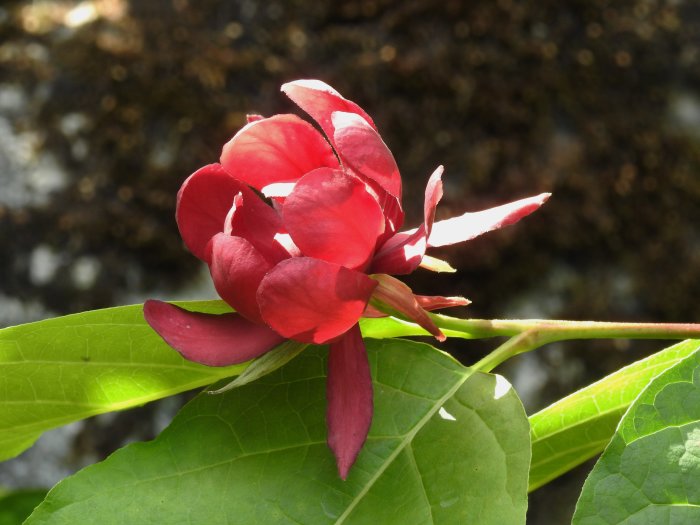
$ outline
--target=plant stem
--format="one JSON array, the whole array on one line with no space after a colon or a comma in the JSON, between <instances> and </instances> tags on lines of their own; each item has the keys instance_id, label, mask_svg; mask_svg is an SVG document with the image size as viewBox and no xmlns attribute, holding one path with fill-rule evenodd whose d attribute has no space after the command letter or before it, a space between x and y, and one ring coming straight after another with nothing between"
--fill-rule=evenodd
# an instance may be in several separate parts
<instances>
[{"instance_id":1,"label":"plant stem","mask_svg":"<svg viewBox=\"0 0 700 525\"><path fill-rule=\"evenodd\" d=\"M534 349L539 347L537 333L533 331L527 331L510 338L504 343L470 367L476 370L484 372L489 372L506 360L514 356Z\"/></svg>"},{"instance_id":2,"label":"plant stem","mask_svg":"<svg viewBox=\"0 0 700 525\"><path fill-rule=\"evenodd\" d=\"M461 332L469 335L474 338L484 338L502 336L515 336L533 330L546 335L547 342L575 339L613 339L617 338L634 339L689 339L700 338L700 324L684 323L636 323L581 321L547 320L503 320L461 319L435 314L430 314L437 327Z\"/></svg>"},{"instance_id":3,"label":"plant stem","mask_svg":"<svg viewBox=\"0 0 700 525\"><path fill-rule=\"evenodd\" d=\"M473 365L473 369L488 372L509 358L522 353L527 352L551 342L578 339L670 339L674 340L700 338L700 324L658 323L633 323L547 320L502 320L460 319L439 315L430 315L436 325L443 329L456 331L467 334L473 338L484 338L500 336L511 336L508 340L482 359Z\"/></svg>"}]
</instances>

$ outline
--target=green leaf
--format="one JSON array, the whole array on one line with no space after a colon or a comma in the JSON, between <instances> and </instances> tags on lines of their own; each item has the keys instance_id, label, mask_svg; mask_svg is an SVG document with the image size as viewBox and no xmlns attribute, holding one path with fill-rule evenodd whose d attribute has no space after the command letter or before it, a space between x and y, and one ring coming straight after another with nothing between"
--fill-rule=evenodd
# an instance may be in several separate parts
<instances>
[{"instance_id":1,"label":"green leaf","mask_svg":"<svg viewBox=\"0 0 700 525\"><path fill-rule=\"evenodd\" d=\"M528 422L521 404L511 386L501 377L472 372L445 354L425 344L400 340L366 341L373 374L375 411L370 435L346 482L339 479L332 455L325 442L325 347L310 347L287 365L255 382L217 396L200 395L187 405L155 441L128 445L103 462L87 468L57 485L26 523L32 524L206 523L210 525L229 523L379 524L462 523L513 525L525 523L527 480L530 452Z\"/></svg>"},{"instance_id":2,"label":"green leaf","mask_svg":"<svg viewBox=\"0 0 700 525\"><path fill-rule=\"evenodd\" d=\"M223 378L237 375L247 368L247 364L221 368L206 367L184 360L152 331L143 318L141 304L86 312L7 328L0 330L0 452L0 461L13 457L30 447L44 431L97 414L129 408L184 391L211 384ZM428 333L416 325L393 319L363 319L363 331L376 338ZM209 313L222 313L232 311L222 300L181 302L177 304L191 310ZM256 377L278 365L285 358L294 358L294 352L284 352L272 355L253 369L244 380Z\"/></svg>"},{"instance_id":3,"label":"green leaf","mask_svg":"<svg viewBox=\"0 0 700 525\"><path fill-rule=\"evenodd\" d=\"M5 493L0 493L0 525L18 525L23 523L37 505L39 505L46 495L47 490L43 489L31 489Z\"/></svg>"},{"instance_id":4,"label":"green leaf","mask_svg":"<svg viewBox=\"0 0 700 525\"><path fill-rule=\"evenodd\" d=\"M623 417L613 438L586 481L572 521L575 525L650 524L696 525L700 520L700 350L686 358L654 379L633 403Z\"/></svg>"},{"instance_id":5,"label":"green leaf","mask_svg":"<svg viewBox=\"0 0 700 525\"><path fill-rule=\"evenodd\" d=\"M382 317L380 318L364 318L360 320L360 325L362 333L364 337L379 339L390 338L418 336L422 336L433 337L430 333L418 325L414 323L392 317ZM473 339L478 338L480 334L474 334L464 331L441 328L442 333L448 337L467 339Z\"/></svg>"},{"instance_id":6,"label":"green leaf","mask_svg":"<svg viewBox=\"0 0 700 525\"><path fill-rule=\"evenodd\" d=\"M309 344L288 340L278 346L252 361L246 369L232 381L224 386L215 390L210 391L211 394L220 394L232 389L237 388L261 378L286 364L297 356L309 346Z\"/></svg>"},{"instance_id":7,"label":"green leaf","mask_svg":"<svg viewBox=\"0 0 700 525\"><path fill-rule=\"evenodd\" d=\"M101 413L128 408L184 391L210 384L222 378L238 374L246 365L222 368L211 368L186 361L175 351L168 347L143 319L141 304L88 312L21 325L0 330L0 461L15 456L30 446L46 430ZM186 307L218 314L228 309L221 301L185 303Z\"/></svg>"},{"instance_id":8,"label":"green leaf","mask_svg":"<svg viewBox=\"0 0 700 525\"><path fill-rule=\"evenodd\" d=\"M677 363L700 348L700 341L691 341L680 343L621 369L597 382L562 399L530 417L532 445L532 461L530 473L529 490L532 491L603 451L613 435L623 413L654 377Z\"/></svg>"}]
</instances>

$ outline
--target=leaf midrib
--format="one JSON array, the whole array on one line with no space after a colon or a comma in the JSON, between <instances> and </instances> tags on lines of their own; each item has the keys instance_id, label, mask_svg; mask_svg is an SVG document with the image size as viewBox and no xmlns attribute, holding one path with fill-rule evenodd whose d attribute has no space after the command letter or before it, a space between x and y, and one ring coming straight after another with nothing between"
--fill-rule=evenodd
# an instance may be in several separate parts
<instances>
[{"instance_id":1,"label":"leaf midrib","mask_svg":"<svg viewBox=\"0 0 700 525\"><path fill-rule=\"evenodd\" d=\"M435 401L434 407L429 410L404 436L394 451L387 458L384 463L367 482L362 490L355 496L346 509L340 516L335 523L335 525L341 525L350 515L368 492L398 456L412 441L415 436L427 423L445 402L453 396L470 376L475 372L471 369L467 369L463 372L456 370L452 370L461 375L456 382L454 386L447 391L442 397Z\"/></svg>"}]
</instances>

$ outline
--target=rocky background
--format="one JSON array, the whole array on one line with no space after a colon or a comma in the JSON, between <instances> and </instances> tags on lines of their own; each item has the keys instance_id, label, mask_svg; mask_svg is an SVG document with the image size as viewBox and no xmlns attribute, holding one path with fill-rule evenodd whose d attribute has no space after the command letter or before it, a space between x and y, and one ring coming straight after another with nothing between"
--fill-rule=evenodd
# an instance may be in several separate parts
<instances>
[{"instance_id":1,"label":"rocky background","mask_svg":"<svg viewBox=\"0 0 700 525\"><path fill-rule=\"evenodd\" d=\"M407 280L417 293L466 294L475 304L459 314L480 317L540 317L607 320L700 321L700 7L696 2L643 0L499 1L364 0L346 1L95 0L91 1L4 1L0 10L0 271L0 326L78 311L141 301L145 298L214 297L199 263L183 249L173 217L176 192L184 178L198 167L217 160L222 144L245 123L245 114L297 111L278 89L284 81L320 77L370 112L402 169L409 226L420 221L424 183L437 164L445 165L446 196L438 211L438 219L546 191L555 195L541 211L513 227L438 254L460 270L454 275L416 273ZM128 440L150 438L178 408L170 401L132 412L103 417L56 432L54 441L41 440L36 451L0 466L0 485L47 485L74 468L99 459ZM663 343L632 344L605 342L558 345L519 358L502 370L522 395L530 412L646 353L662 347ZM567 523L588 465L533 493L529 523ZM474 361L488 346L460 343L448 348L466 362ZM57 446L60 463L51 471L49 452Z\"/></svg>"}]
</instances>

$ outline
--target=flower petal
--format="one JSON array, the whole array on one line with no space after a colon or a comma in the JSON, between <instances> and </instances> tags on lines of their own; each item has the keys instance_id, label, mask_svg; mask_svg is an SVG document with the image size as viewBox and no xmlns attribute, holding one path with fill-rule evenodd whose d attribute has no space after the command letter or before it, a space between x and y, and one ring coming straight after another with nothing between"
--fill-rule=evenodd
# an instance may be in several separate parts
<instances>
[{"instance_id":1,"label":"flower petal","mask_svg":"<svg viewBox=\"0 0 700 525\"><path fill-rule=\"evenodd\" d=\"M389 275L383 274L373 275L373 279L377 280L378 284L372 296L371 303L374 307L391 315L403 316L419 325L431 334L439 341L444 341L446 337L428 315L425 309L422 307L410 288L404 283Z\"/></svg>"},{"instance_id":2,"label":"flower petal","mask_svg":"<svg viewBox=\"0 0 700 525\"><path fill-rule=\"evenodd\" d=\"M359 327L356 323L342 338L330 345L327 382L327 406L328 444L335 456L340 477L345 481L349 471L366 439L371 423L373 412L373 396L371 374L366 351Z\"/></svg>"},{"instance_id":3,"label":"flower petal","mask_svg":"<svg viewBox=\"0 0 700 525\"><path fill-rule=\"evenodd\" d=\"M333 112L332 121L335 128L334 142L336 150L346 170L356 175L368 185L381 207L385 217L385 234L377 241L380 246L403 225L404 215L401 205L401 178L394 157L375 129L363 118L355 113L341 112Z\"/></svg>"},{"instance_id":4,"label":"flower petal","mask_svg":"<svg viewBox=\"0 0 700 525\"><path fill-rule=\"evenodd\" d=\"M483 234L515 223L535 211L547 201L551 194L545 193L539 195L523 199L479 212L467 213L460 216L441 221L434 224L433 229L428 239L428 247L437 247L449 245L469 240Z\"/></svg>"},{"instance_id":5,"label":"flower petal","mask_svg":"<svg viewBox=\"0 0 700 525\"><path fill-rule=\"evenodd\" d=\"M320 167L338 167L338 161L328 143L312 125L295 115L283 114L250 122L239 131L223 148L220 161L224 168L236 178L261 191L271 184L294 182L307 172Z\"/></svg>"},{"instance_id":6,"label":"flower petal","mask_svg":"<svg viewBox=\"0 0 700 525\"><path fill-rule=\"evenodd\" d=\"M187 248L197 257L205 262L209 262L207 246L212 237L223 230L225 219L232 205L234 197L244 189L244 185L235 179L218 164L211 164L201 168L189 177L182 185L177 196L176 218L179 230Z\"/></svg>"},{"instance_id":7,"label":"flower petal","mask_svg":"<svg viewBox=\"0 0 700 525\"><path fill-rule=\"evenodd\" d=\"M430 296L414 295L416 301L424 310L429 311L446 308L460 306L466 306L472 303L471 301L463 297L459 296L446 297L442 296Z\"/></svg>"},{"instance_id":8,"label":"flower petal","mask_svg":"<svg viewBox=\"0 0 700 525\"><path fill-rule=\"evenodd\" d=\"M257 298L263 320L277 332L288 338L303 342L323 344L343 334L355 324L362 314L377 283L364 274L333 263L307 257L299 257L283 261L273 268L263 279L258 290Z\"/></svg>"},{"instance_id":9,"label":"flower petal","mask_svg":"<svg viewBox=\"0 0 700 525\"><path fill-rule=\"evenodd\" d=\"M366 185L357 178L350 176L339 170L320 168L302 177L284 203L282 213L284 223L292 239L304 255L339 264L354 269L363 269L373 255L377 240L384 230L384 216L375 198L367 192Z\"/></svg>"},{"instance_id":10,"label":"flower petal","mask_svg":"<svg viewBox=\"0 0 700 525\"><path fill-rule=\"evenodd\" d=\"M334 142L334 126L332 120L332 114L336 111L355 113L362 117L376 130L374 123L367 113L355 103L342 97L337 91L327 84L318 80L298 80L284 84L281 89L284 93L319 124L330 141Z\"/></svg>"},{"instance_id":11,"label":"flower petal","mask_svg":"<svg viewBox=\"0 0 700 525\"><path fill-rule=\"evenodd\" d=\"M155 300L147 300L144 305L144 316L149 325L172 347L188 360L210 366L226 366L244 362L259 356L281 343L283 338L267 327L254 324L234 312L218 315L190 312L174 305Z\"/></svg>"},{"instance_id":12,"label":"flower petal","mask_svg":"<svg viewBox=\"0 0 700 525\"><path fill-rule=\"evenodd\" d=\"M279 212L267 204L251 190L246 189L236 196L228 216L224 232L234 236L242 237L249 241L270 263L274 264L290 256L290 250L285 239L285 230ZM292 251L297 251L295 247Z\"/></svg>"},{"instance_id":13,"label":"flower petal","mask_svg":"<svg viewBox=\"0 0 700 525\"><path fill-rule=\"evenodd\" d=\"M432 230L436 208L443 195L443 190L441 178L444 169L440 165L431 175L426 187L424 201L424 222L418 229L407 232L401 232L395 235L385 243L374 257L371 267L371 273L383 273L395 275L409 274L419 266L425 254L427 247L427 240Z\"/></svg>"},{"instance_id":14,"label":"flower petal","mask_svg":"<svg viewBox=\"0 0 700 525\"><path fill-rule=\"evenodd\" d=\"M219 233L212 240L212 253L210 271L216 289L221 298L242 315L251 321L263 324L256 296L259 285L268 270L275 265L266 259L255 247L251 242L244 238Z\"/></svg>"},{"instance_id":15,"label":"flower petal","mask_svg":"<svg viewBox=\"0 0 700 525\"><path fill-rule=\"evenodd\" d=\"M397 199L401 199L401 179L396 162L391 152L375 129L363 118L355 113L341 112L333 112L332 117L332 123L335 129L334 138L336 149L342 161L355 171L363 176L376 181L382 189Z\"/></svg>"}]
</instances>

